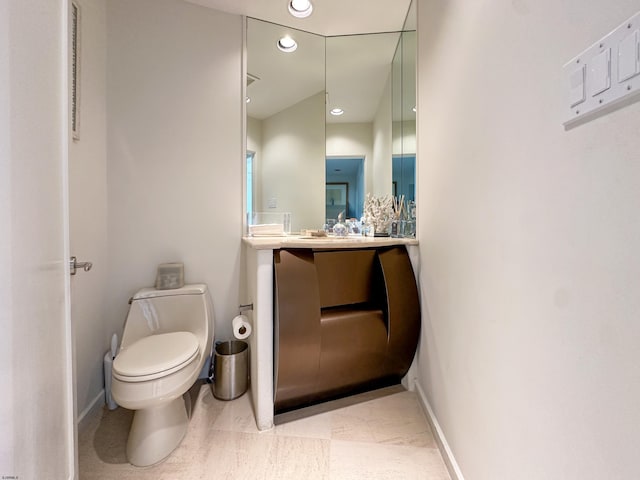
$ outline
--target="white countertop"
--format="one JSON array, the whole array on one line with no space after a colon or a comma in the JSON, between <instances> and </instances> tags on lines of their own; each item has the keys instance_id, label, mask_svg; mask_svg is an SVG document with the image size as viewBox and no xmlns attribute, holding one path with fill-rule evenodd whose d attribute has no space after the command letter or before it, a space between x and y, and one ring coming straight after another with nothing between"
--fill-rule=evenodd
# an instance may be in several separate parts
<instances>
[{"instance_id":1,"label":"white countertop","mask_svg":"<svg viewBox=\"0 0 640 480\"><path fill-rule=\"evenodd\" d=\"M322 249L329 248L333 249L338 248L343 249L356 248L379 247L398 245L418 245L418 240L411 238L373 237L358 236L338 237L313 237L291 235L287 236L275 236L263 237L259 236L243 237L243 242L249 246L257 250L271 250L285 248L303 248Z\"/></svg>"}]
</instances>

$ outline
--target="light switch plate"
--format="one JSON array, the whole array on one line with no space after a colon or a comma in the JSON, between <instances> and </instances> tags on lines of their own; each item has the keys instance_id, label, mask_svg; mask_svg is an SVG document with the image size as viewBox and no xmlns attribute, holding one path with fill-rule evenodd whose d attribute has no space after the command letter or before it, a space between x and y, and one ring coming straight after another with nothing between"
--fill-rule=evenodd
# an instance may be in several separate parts
<instances>
[{"instance_id":1,"label":"light switch plate","mask_svg":"<svg viewBox=\"0 0 640 480\"><path fill-rule=\"evenodd\" d=\"M640 100L640 29L640 11L563 66L563 72L566 104L563 109L563 125L568 129L584 123ZM584 69L584 92L580 92L579 77L580 69ZM582 93L584 93L584 101L579 101Z\"/></svg>"},{"instance_id":2,"label":"light switch plate","mask_svg":"<svg viewBox=\"0 0 640 480\"><path fill-rule=\"evenodd\" d=\"M608 48L591 58L588 64L587 84L589 87L590 96L595 96L609 89L611 85L611 70L610 65L611 53L611 49Z\"/></svg>"},{"instance_id":3,"label":"light switch plate","mask_svg":"<svg viewBox=\"0 0 640 480\"><path fill-rule=\"evenodd\" d=\"M573 107L585 101L585 65L578 67L574 72L572 72L569 77L570 87L569 91L570 99L571 106Z\"/></svg>"},{"instance_id":4,"label":"light switch plate","mask_svg":"<svg viewBox=\"0 0 640 480\"><path fill-rule=\"evenodd\" d=\"M636 29L619 43L618 48L618 81L621 82L627 80L640 73L640 50L639 46L640 40L640 30Z\"/></svg>"}]
</instances>

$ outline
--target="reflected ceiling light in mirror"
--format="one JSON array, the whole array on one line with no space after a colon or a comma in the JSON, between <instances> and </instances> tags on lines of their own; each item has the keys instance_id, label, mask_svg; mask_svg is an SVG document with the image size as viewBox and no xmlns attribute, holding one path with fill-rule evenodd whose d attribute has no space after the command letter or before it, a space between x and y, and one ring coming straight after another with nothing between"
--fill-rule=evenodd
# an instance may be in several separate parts
<instances>
[{"instance_id":1,"label":"reflected ceiling light in mirror","mask_svg":"<svg viewBox=\"0 0 640 480\"><path fill-rule=\"evenodd\" d=\"M335 116L339 116L343 114L344 114L344 110L343 110L340 108L333 108L330 112L330 114Z\"/></svg>"},{"instance_id":2,"label":"reflected ceiling light in mirror","mask_svg":"<svg viewBox=\"0 0 640 480\"><path fill-rule=\"evenodd\" d=\"M413 112L417 112L417 109L415 105L412 109Z\"/></svg>"},{"instance_id":3,"label":"reflected ceiling light in mirror","mask_svg":"<svg viewBox=\"0 0 640 480\"><path fill-rule=\"evenodd\" d=\"M288 9L291 15L297 18L305 18L312 14L313 6L309 0L290 0L288 4Z\"/></svg>"},{"instance_id":4,"label":"reflected ceiling light in mirror","mask_svg":"<svg viewBox=\"0 0 640 480\"><path fill-rule=\"evenodd\" d=\"M289 54L297 49L297 43L291 36L287 35L278 40L277 45L278 49Z\"/></svg>"},{"instance_id":5,"label":"reflected ceiling light in mirror","mask_svg":"<svg viewBox=\"0 0 640 480\"><path fill-rule=\"evenodd\" d=\"M251 98L247 96L246 98L246 102L247 104L251 102Z\"/></svg>"}]
</instances>

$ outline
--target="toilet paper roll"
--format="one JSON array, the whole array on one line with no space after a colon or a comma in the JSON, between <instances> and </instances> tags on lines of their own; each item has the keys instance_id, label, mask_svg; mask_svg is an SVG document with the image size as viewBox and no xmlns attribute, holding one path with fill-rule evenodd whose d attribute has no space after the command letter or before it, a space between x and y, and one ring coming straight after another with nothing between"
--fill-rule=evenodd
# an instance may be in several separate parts
<instances>
[{"instance_id":1,"label":"toilet paper roll","mask_svg":"<svg viewBox=\"0 0 640 480\"><path fill-rule=\"evenodd\" d=\"M252 331L252 326L250 320L244 315L238 315L233 319L232 323L233 333L234 337L240 340L246 339L251 335Z\"/></svg>"}]
</instances>

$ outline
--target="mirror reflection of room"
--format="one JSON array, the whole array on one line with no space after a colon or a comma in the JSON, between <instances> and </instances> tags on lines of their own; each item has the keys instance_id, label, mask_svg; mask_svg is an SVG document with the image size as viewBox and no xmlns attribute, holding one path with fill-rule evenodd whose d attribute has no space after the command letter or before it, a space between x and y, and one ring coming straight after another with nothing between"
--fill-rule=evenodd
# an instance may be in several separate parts
<instances>
[{"instance_id":1,"label":"mirror reflection of room","mask_svg":"<svg viewBox=\"0 0 640 480\"><path fill-rule=\"evenodd\" d=\"M407 202L415 200L416 143L415 138L415 77L415 35L406 35L415 32L397 32L325 37L250 18L247 22L247 150L251 152L251 183L247 182L247 212L291 212L291 233L306 229L317 229L337 220L341 212L343 220L362 220L366 194L378 197L395 196ZM296 41L295 52L285 53L274 47L286 34Z\"/></svg>"},{"instance_id":2,"label":"mirror reflection of room","mask_svg":"<svg viewBox=\"0 0 640 480\"><path fill-rule=\"evenodd\" d=\"M257 212L290 212L292 221L291 228L292 232L321 225L324 220L325 172L325 128L324 124L325 82L325 52L324 37L266 22L249 18L247 22L247 149L255 153L253 157L253 177L252 211ZM283 52L276 48L277 42L287 34L296 40L297 48L292 52Z\"/></svg>"}]
</instances>

